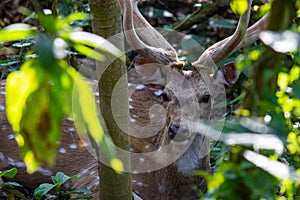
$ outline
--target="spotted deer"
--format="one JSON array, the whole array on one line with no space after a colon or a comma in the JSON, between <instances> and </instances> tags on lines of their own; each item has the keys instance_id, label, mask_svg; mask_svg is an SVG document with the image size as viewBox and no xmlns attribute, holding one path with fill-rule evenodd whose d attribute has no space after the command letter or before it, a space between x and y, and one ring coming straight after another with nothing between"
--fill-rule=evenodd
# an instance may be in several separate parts
<instances>
[{"instance_id":1,"label":"spotted deer","mask_svg":"<svg viewBox=\"0 0 300 200\"><path fill-rule=\"evenodd\" d=\"M193 69L188 71L183 69L185 63L179 59L175 49L168 43L166 39L149 24L140 13L137 6L138 0L119 0L123 12L124 28L125 37L132 48L140 55L135 60L135 70L144 84L137 81L128 84L129 90L129 99L131 147L130 151L138 155L137 159L132 159L132 186L135 199L195 199L207 189L206 180L199 176L192 175L195 170L203 170L209 173L210 169L209 151L210 143L208 130L205 125L211 120L220 118L224 113L217 107L213 109L220 96L224 95L223 87L230 87L238 79L238 74L232 64L226 65L215 71L216 65L234 51L241 48L243 44L250 44L258 39L258 33L266 28L268 16L264 17L247 29L249 19L252 0L248 0L249 7L246 13L241 16L238 25L234 34L215 44L203 52L198 59L192 63ZM10 125L7 120L5 110L5 81L0 81L0 170L17 166L19 172L14 180L30 188L34 188L44 182L49 182L50 176L61 170L69 175L78 174L79 178L74 182L70 183L69 187L89 188L93 193L94 199L98 199L99 184L98 167L98 161L87 149L82 143L74 127L73 120L68 118L62 123L63 136L58 153L57 163L53 169L43 165L32 175L26 174L25 166L19 155L19 150L14 138L14 134ZM92 80L90 85L97 85Z\"/></svg>"}]
</instances>

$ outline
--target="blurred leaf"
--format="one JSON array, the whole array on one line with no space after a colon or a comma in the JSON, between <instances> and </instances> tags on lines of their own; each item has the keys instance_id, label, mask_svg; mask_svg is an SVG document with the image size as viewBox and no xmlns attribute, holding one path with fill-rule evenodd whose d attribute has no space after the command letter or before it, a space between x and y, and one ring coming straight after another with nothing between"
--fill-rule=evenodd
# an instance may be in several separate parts
<instances>
[{"instance_id":1,"label":"blurred leaf","mask_svg":"<svg viewBox=\"0 0 300 200\"><path fill-rule=\"evenodd\" d=\"M11 186L18 187L22 187L22 185L18 183L14 182L3 182L5 183L0 183L1 186ZM14 177L10 177L8 178L12 178Z\"/></svg>"},{"instance_id":2,"label":"blurred leaf","mask_svg":"<svg viewBox=\"0 0 300 200\"><path fill-rule=\"evenodd\" d=\"M62 191L62 193L66 195L77 194L87 195L91 195L92 193L89 189L85 188L83 189L74 189L66 191Z\"/></svg>"},{"instance_id":3,"label":"blurred leaf","mask_svg":"<svg viewBox=\"0 0 300 200\"><path fill-rule=\"evenodd\" d=\"M224 134L221 136L221 140L225 142L228 145L232 146L236 145L251 146L257 151L262 150L271 150L275 151L278 155L282 155L284 148L283 144L281 141L277 136L269 134L263 134L243 133L234 133L230 134Z\"/></svg>"},{"instance_id":4,"label":"blurred leaf","mask_svg":"<svg viewBox=\"0 0 300 200\"><path fill-rule=\"evenodd\" d=\"M82 136L86 137L88 132L90 134L103 151L106 156L110 157L114 157L115 153L110 147L107 140L104 138L106 137L102 127L98 118L96 104L95 105L94 95L91 90L89 86L86 82L81 76L77 76L74 86L72 96L73 102L73 108L74 122L76 126L78 133ZM74 76L76 73L74 70Z\"/></svg>"},{"instance_id":5,"label":"blurred leaf","mask_svg":"<svg viewBox=\"0 0 300 200\"><path fill-rule=\"evenodd\" d=\"M245 158L254 164L258 167L259 167L276 177L283 179L287 179L291 178L296 179L300 182L300 176L296 174L297 173L293 170L291 170L289 166L281 162L271 160L267 157L252 151L248 150L246 150L243 155L244 155Z\"/></svg>"},{"instance_id":6,"label":"blurred leaf","mask_svg":"<svg viewBox=\"0 0 300 200\"><path fill-rule=\"evenodd\" d=\"M90 17L87 13L77 12L75 13L73 13L69 15L65 18L65 21L70 24L74 22L74 21L81 20L86 20L90 19Z\"/></svg>"},{"instance_id":7,"label":"blurred leaf","mask_svg":"<svg viewBox=\"0 0 300 200\"><path fill-rule=\"evenodd\" d=\"M45 195L51 190L55 187L55 185L47 183L44 183L42 184L34 190L34 197L39 200L39 199L43 199L41 198Z\"/></svg>"},{"instance_id":8,"label":"blurred leaf","mask_svg":"<svg viewBox=\"0 0 300 200\"><path fill-rule=\"evenodd\" d=\"M115 56L125 62L125 58L123 52L122 52L116 47L111 43L109 41L102 37L91 33L78 31L79 32L72 32L70 35L70 39L74 42L80 44L86 45L91 47L96 48L105 52L107 52Z\"/></svg>"},{"instance_id":9,"label":"blurred leaf","mask_svg":"<svg viewBox=\"0 0 300 200\"><path fill-rule=\"evenodd\" d=\"M84 45L78 44L74 44L73 46L76 51L79 51L77 52L86 56L102 62L105 61L105 56L101 54L94 49L88 47Z\"/></svg>"},{"instance_id":10,"label":"blurred leaf","mask_svg":"<svg viewBox=\"0 0 300 200\"><path fill-rule=\"evenodd\" d=\"M295 51L295 50L300 48L300 35L299 33L295 33L287 30L282 32L264 31L259 34L261 35L259 35L264 44L270 47L275 51L281 53L286 53Z\"/></svg>"},{"instance_id":11,"label":"blurred leaf","mask_svg":"<svg viewBox=\"0 0 300 200\"><path fill-rule=\"evenodd\" d=\"M213 27L220 28L235 29L236 27L237 21L235 20L220 19L214 18L209 18L209 25Z\"/></svg>"},{"instance_id":12,"label":"blurred leaf","mask_svg":"<svg viewBox=\"0 0 300 200\"><path fill-rule=\"evenodd\" d=\"M300 99L300 80L298 80L298 81L291 85L292 89L293 89L293 93L295 96L295 98Z\"/></svg>"},{"instance_id":13,"label":"blurred leaf","mask_svg":"<svg viewBox=\"0 0 300 200\"><path fill-rule=\"evenodd\" d=\"M33 31L30 25L26 24L22 24L18 23L20 24L13 24L6 27L1 30L0 31L0 42L9 42L13 41L20 40L27 38L33 35L34 35L35 31Z\"/></svg>"},{"instance_id":14,"label":"blurred leaf","mask_svg":"<svg viewBox=\"0 0 300 200\"><path fill-rule=\"evenodd\" d=\"M20 61L16 61L6 60L0 60L0 67L6 67L14 65L20 63Z\"/></svg>"},{"instance_id":15,"label":"blurred leaf","mask_svg":"<svg viewBox=\"0 0 300 200\"><path fill-rule=\"evenodd\" d=\"M17 169L16 168L12 168L12 169L1 171L0 172L0 178L3 177L7 177L12 178L16 175L17 171Z\"/></svg>"},{"instance_id":16,"label":"blurred leaf","mask_svg":"<svg viewBox=\"0 0 300 200\"><path fill-rule=\"evenodd\" d=\"M116 173L120 174L124 171L124 167L122 162L120 162L122 161L116 158L112 158L110 161L111 166L115 172L118 172Z\"/></svg>"},{"instance_id":17,"label":"blurred leaf","mask_svg":"<svg viewBox=\"0 0 300 200\"><path fill-rule=\"evenodd\" d=\"M49 37L46 36L46 34L41 34L43 33L36 35L36 43L35 47L39 56L39 58L38 56L41 66L45 69L50 71L55 66L53 66L56 60L54 55L53 48L53 39Z\"/></svg>"},{"instance_id":18,"label":"blurred leaf","mask_svg":"<svg viewBox=\"0 0 300 200\"><path fill-rule=\"evenodd\" d=\"M271 7L271 3L266 3L266 4L259 6L259 12L257 17L259 17L259 18L263 16L270 11Z\"/></svg>"},{"instance_id":19,"label":"blurred leaf","mask_svg":"<svg viewBox=\"0 0 300 200\"><path fill-rule=\"evenodd\" d=\"M241 15L245 13L248 7L248 3L247 0L231 0L230 2L230 6L234 13L239 14L237 15Z\"/></svg>"},{"instance_id":20,"label":"blurred leaf","mask_svg":"<svg viewBox=\"0 0 300 200\"><path fill-rule=\"evenodd\" d=\"M38 12L37 17L39 21L48 32L52 34L56 34L57 30L58 32L57 27L58 29L57 24L55 18L51 15L46 15L43 13L39 13Z\"/></svg>"},{"instance_id":21,"label":"blurred leaf","mask_svg":"<svg viewBox=\"0 0 300 200\"><path fill-rule=\"evenodd\" d=\"M26 41L16 42L11 45L14 47L21 48L30 46L34 43L30 42L32 41L28 42L25 40Z\"/></svg>"},{"instance_id":22,"label":"blurred leaf","mask_svg":"<svg viewBox=\"0 0 300 200\"><path fill-rule=\"evenodd\" d=\"M66 175L62 172L57 172L55 176L53 177L52 178L53 182L56 186L56 188L60 188L65 182L72 178L76 178L78 176L73 176L71 177Z\"/></svg>"},{"instance_id":23,"label":"blurred leaf","mask_svg":"<svg viewBox=\"0 0 300 200\"><path fill-rule=\"evenodd\" d=\"M16 134L16 139L21 148L21 154L27 166L27 171L32 172L39 166L39 162L46 160L50 164L54 163L56 156L56 150L58 146L57 142L61 136L61 129L60 125L64 116L64 114L70 112L71 106L72 79L67 73L65 69L57 63L53 67L53 74L47 74L45 70L41 67L37 59L33 60L27 60L18 72L11 73L8 77L6 86L7 92L7 116Z\"/></svg>"}]
</instances>

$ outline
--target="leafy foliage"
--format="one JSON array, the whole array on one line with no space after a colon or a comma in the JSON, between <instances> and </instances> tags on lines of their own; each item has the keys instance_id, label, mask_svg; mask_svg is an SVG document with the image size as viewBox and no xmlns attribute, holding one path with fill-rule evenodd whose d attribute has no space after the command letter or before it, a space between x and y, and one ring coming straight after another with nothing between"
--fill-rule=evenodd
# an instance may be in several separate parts
<instances>
[{"instance_id":1,"label":"leafy foliage","mask_svg":"<svg viewBox=\"0 0 300 200\"><path fill-rule=\"evenodd\" d=\"M69 196L73 194L76 194L81 195L80 199L91 199L91 198L87 196L91 194L91 192L87 189L73 189L66 191L62 191L62 187L64 183L71 179L77 178L77 176L71 176L71 177L66 175L62 172L57 172L57 174L53 177L52 178L53 184L45 183L41 184L40 186L35 189L34 194L35 198L39 200L46 196L46 199L70 199ZM52 190L55 190L54 194L49 192Z\"/></svg>"},{"instance_id":2,"label":"leafy foliage","mask_svg":"<svg viewBox=\"0 0 300 200\"><path fill-rule=\"evenodd\" d=\"M23 186L15 182L3 182L5 183L0 182L0 195L1 193L1 192L5 194L7 199L9 200L11 199L15 199L15 197L22 199L26 199L25 195L18 190L17 188L21 188ZM2 177L4 177L13 178L16 174L17 173L17 169L15 168L13 168L8 170L2 171L0 171L0 181Z\"/></svg>"},{"instance_id":3,"label":"leafy foliage","mask_svg":"<svg viewBox=\"0 0 300 200\"><path fill-rule=\"evenodd\" d=\"M67 113L77 121L78 130L83 134L90 132L97 142L107 155L113 157L113 153L103 139L104 132L97 117L96 104L91 100L94 97L88 85L80 75L65 61L67 48L73 47L82 54L103 61L104 56L92 49L96 48L102 52L107 52L119 57L123 54L118 49L101 37L85 32L76 32L76 27L72 24L79 20L84 20L88 19L88 15L83 13L73 13L65 17L64 19L50 15L46 15L42 13L37 13L36 18L47 32L36 31L30 25L24 24L14 24L5 28L0 31L0 42L9 42L18 40L22 41L31 38L34 42L34 48L27 52L32 56L27 56L27 58L21 67L20 71L9 74L6 85L7 95L7 116L16 134L16 139L21 149L21 154L27 166L27 170L31 173L39 166L42 161L46 161L53 166L56 158L56 151L61 135L60 124ZM72 97L76 98L76 102L72 101ZM76 109L72 111L72 103Z\"/></svg>"},{"instance_id":4,"label":"leafy foliage","mask_svg":"<svg viewBox=\"0 0 300 200\"><path fill-rule=\"evenodd\" d=\"M205 176L208 181L208 193L202 197L206 199L298 199L300 195L299 153L300 137L300 110L299 89L300 85L299 40L299 25L294 20L297 12L295 8L299 8L299 1L274 1L266 6L261 6L261 12L268 10L271 17L268 31L264 32L260 36L264 46L245 50L245 52L237 57L237 68L249 77L245 83L241 101L241 108L235 112L239 116L234 120L227 123L223 129L224 134L218 146L212 150L214 169L214 174L211 176L202 172L197 172L198 175ZM238 4L240 1L232 1L232 4Z\"/></svg>"}]
</instances>

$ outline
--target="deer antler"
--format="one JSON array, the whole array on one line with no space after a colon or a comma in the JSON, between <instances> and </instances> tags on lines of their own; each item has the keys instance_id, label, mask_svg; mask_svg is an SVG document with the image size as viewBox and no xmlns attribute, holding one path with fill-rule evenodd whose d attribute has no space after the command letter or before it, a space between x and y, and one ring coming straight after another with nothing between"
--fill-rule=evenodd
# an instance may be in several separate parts
<instances>
[{"instance_id":1,"label":"deer antler","mask_svg":"<svg viewBox=\"0 0 300 200\"><path fill-rule=\"evenodd\" d=\"M261 24L266 21L264 20L259 20L255 26L253 25L254 28L246 30L249 23L250 15L252 0L248 0L248 8L246 12L242 15L241 16L239 20L238 25L233 35L230 36L216 43L210 47L205 51L203 53L199 58L198 60L193 63L193 66L197 68L209 67L210 68L214 66L214 64L218 63L239 47L241 46L243 37L246 35L250 36L248 40L253 42L253 40L257 39L258 36L255 35L257 29L262 27Z\"/></svg>"},{"instance_id":2,"label":"deer antler","mask_svg":"<svg viewBox=\"0 0 300 200\"><path fill-rule=\"evenodd\" d=\"M155 30L145 19L138 10L137 6L138 0L119 0L123 11L125 36L126 36L128 42L134 50L153 62L164 64L177 64L183 67L183 63L179 61L175 50L160 33ZM213 66L218 63L234 51L242 47L243 42L248 43L252 43L256 41L260 32L266 28L269 17L266 15L249 28L247 29L249 23L252 0L248 0L248 9L240 18L234 34L218 42L210 47L205 51L202 54L197 61L193 62L193 66L196 68L204 68L212 70Z\"/></svg>"},{"instance_id":3,"label":"deer antler","mask_svg":"<svg viewBox=\"0 0 300 200\"><path fill-rule=\"evenodd\" d=\"M244 40L244 43L249 44L251 44L258 40L259 36L259 33L266 29L268 24L269 16L269 14L268 14L264 16L258 21L250 27L247 29L246 36ZM243 43L243 40L242 42L232 51L235 51L241 48Z\"/></svg>"},{"instance_id":4,"label":"deer antler","mask_svg":"<svg viewBox=\"0 0 300 200\"><path fill-rule=\"evenodd\" d=\"M144 18L139 11L137 7L138 0L120 0L121 5L123 9L124 25L124 32L128 42L131 46L136 51L142 55L146 58L152 61L157 63L164 64L178 63L180 62L177 56L175 49L167 42L165 38L150 25Z\"/></svg>"}]
</instances>

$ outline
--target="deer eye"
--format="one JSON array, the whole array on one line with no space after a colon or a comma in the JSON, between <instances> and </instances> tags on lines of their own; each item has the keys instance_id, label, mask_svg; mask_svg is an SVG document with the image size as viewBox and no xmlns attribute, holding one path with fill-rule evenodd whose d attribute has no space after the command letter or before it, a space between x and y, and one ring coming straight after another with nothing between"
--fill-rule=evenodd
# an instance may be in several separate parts
<instances>
[{"instance_id":1,"label":"deer eye","mask_svg":"<svg viewBox=\"0 0 300 200\"><path fill-rule=\"evenodd\" d=\"M203 97L202 95L201 102L206 103L208 103L210 100L210 94L205 94Z\"/></svg>"}]
</instances>

